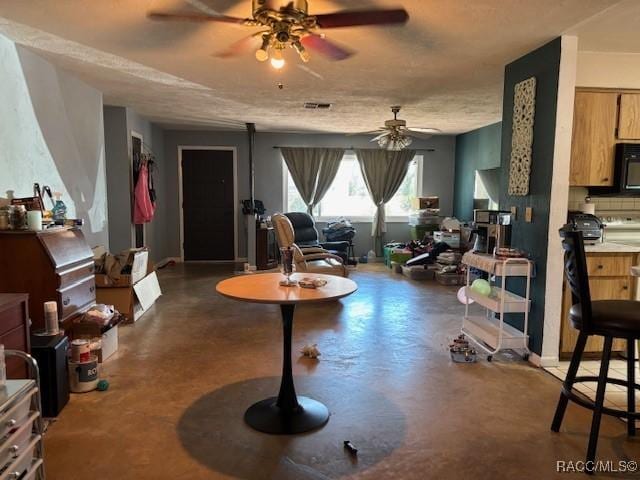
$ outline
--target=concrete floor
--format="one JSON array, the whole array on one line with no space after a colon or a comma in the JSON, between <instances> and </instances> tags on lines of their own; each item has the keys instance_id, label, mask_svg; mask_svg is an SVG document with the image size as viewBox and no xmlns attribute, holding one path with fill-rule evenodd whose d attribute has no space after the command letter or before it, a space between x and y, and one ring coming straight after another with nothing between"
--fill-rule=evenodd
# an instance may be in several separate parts
<instances>
[{"instance_id":1,"label":"concrete floor","mask_svg":"<svg viewBox=\"0 0 640 480\"><path fill-rule=\"evenodd\" d=\"M361 266L351 277L360 285L357 293L337 303L297 307L294 328L294 371L298 393L323 401L332 412L327 426L313 433L296 436L272 436L255 432L243 423L243 411L254 402L277 393L281 362L280 312L277 306L246 304L222 298L213 291L217 281L231 274L230 268L206 265L177 265L159 273L164 296L138 323L120 329L120 351L103 366L102 376L111 382L109 391L75 395L46 435L45 450L49 480L174 479L326 479L333 478L394 479L457 478L526 479L567 478L556 472L556 461L584 460L591 413L570 405L560 435L548 431L561 383L551 375L508 355L497 355L492 363L453 364L446 347L458 330L463 309L454 297L455 288L410 281L377 265ZM603 418L598 458L617 461L640 458L640 439L627 439L624 425L616 419ZM298 358L297 351L305 343L317 343L322 355L319 362ZM359 450L357 461L343 450L343 440L351 440Z\"/></svg>"}]
</instances>

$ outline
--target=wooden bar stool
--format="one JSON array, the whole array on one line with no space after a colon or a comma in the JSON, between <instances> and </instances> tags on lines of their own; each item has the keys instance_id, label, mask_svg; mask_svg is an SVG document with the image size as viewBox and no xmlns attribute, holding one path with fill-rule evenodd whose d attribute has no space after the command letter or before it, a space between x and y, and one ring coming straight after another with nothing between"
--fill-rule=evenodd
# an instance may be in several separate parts
<instances>
[{"instance_id":1,"label":"wooden bar stool","mask_svg":"<svg viewBox=\"0 0 640 480\"><path fill-rule=\"evenodd\" d=\"M586 462L594 462L602 414L628 419L628 436L634 436L636 432L635 422L640 416L635 410L635 389L640 389L640 385L635 383L635 362L634 341L640 338L640 302L629 300L613 300L591 301L588 274L582 232L573 230L566 225L560 232L565 253L565 273L572 295L572 305L569 315L572 326L578 330L579 334L551 427L551 431L558 432L569 400L593 411L592 423L586 458ZM576 376L586 343L590 335L599 335L604 337L604 345L599 376ZM614 337L627 340L627 362L628 376L626 381L608 377L608 371ZM626 386L628 406L626 411L604 407L605 392L607 383ZM575 382L597 382L597 389L595 401L586 400L574 393L572 389Z\"/></svg>"}]
</instances>

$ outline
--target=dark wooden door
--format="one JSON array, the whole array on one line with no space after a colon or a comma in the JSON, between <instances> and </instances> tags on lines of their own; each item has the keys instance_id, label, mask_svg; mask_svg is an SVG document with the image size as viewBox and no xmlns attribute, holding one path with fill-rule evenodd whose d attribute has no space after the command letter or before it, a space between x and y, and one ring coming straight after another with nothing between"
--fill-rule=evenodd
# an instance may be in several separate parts
<instances>
[{"instance_id":1,"label":"dark wooden door","mask_svg":"<svg viewBox=\"0 0 640 480\"><path fill-rule=\"evenodd\" d=\"M182 150L183 231L184 260L235 261L234 197L233 151L229 150Z\"/></svg>"}]
</instances>

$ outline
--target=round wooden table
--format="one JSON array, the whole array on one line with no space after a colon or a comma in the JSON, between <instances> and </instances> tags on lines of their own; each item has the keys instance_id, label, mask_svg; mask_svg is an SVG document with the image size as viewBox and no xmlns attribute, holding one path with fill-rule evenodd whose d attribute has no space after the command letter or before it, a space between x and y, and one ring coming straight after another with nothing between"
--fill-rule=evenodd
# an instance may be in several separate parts
<instances>
[{"instance_id":1,"label":"round wooden table","mask_svg":"<svg viewBox=\"0 0 640 480\"><path fill-rule=\"evenodd\" d=\"M347 296L357 291L357 284L351 280L341 277L319 274L293 274L291 279L299 279L305 277L319 278L328 281L325 286L315 289L308 289L297 286L290 287L280 286L279 282L286 277L279 273L260 274L236 276L219 282L216 287L218 293L231 299L248 302L280 305L283 325L283 362L281 383L278 396L265 399L254 404L247 410L244 417L247 424L259 431L274 434L292 434L305 432L320 427L328 421L329 412L326 406L319 402L310 398L296 395L292 372L292 333L294 310L297 304L333 301Z\"/></svg>"}]
</instances>

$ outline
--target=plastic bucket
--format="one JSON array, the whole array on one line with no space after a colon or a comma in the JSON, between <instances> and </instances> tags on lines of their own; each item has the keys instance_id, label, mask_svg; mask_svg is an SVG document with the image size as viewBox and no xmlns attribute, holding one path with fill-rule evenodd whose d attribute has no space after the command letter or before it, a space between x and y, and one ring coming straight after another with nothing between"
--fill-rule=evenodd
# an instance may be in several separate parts
<instances>
[{"instance_id":1,"label":"plastic bucket","mask_svg":"<svg viewBox=\"0 0 640 480\"><path fill-rule=\"evenodd\" d=\"M91 391L96 389L98 384L98 360L96 356L91 356L89 361L85 362L76 362L70 359L68 366L69 371L70 391L76 393L82 393Z\"/></svg>"}]
</instances>

